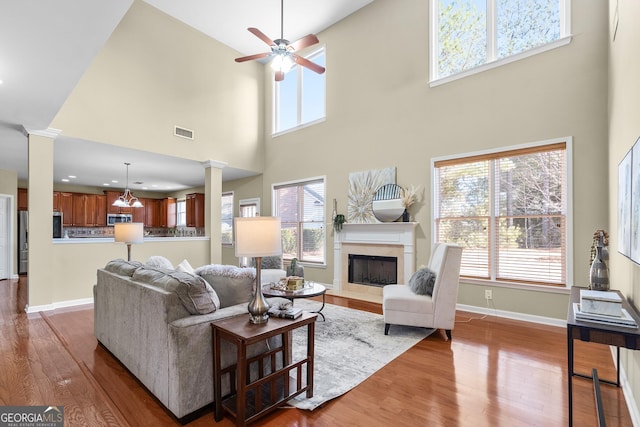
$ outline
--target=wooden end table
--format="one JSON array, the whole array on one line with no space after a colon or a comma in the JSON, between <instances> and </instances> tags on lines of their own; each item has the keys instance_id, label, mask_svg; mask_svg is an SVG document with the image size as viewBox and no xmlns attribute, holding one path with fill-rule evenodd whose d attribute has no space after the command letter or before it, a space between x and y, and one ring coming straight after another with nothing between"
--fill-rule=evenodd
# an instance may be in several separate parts
<instances>
[{"instance_id":1,"label":"wooden end table","mask_svg":"<svg viewBox=\"0 0 640 427\"><path fill-rule=\"evenodd\" d=\"M313 395L314 348L315 322L318 314L304 313L298 319L292 320L272 317L266 324L250 324L248 315L241 315L217 321L211 323L213 338L213 373L215 413L214 418L217 423L222 419L224 410L236 418L236 426L243 426L276 409L290 399L304 392L309 399ZM307 325L307 357L295 362L291 360L291 331ZM282 345L252 358L247 358L247 349L249 345L277 336L281 335ZM222 369L220 351L222 339L235 344L237 351L237 364ZM230 394L222 397L221 380L223 375L230 375ZM257 366L258 379L250 381L250 366ZM277 353L282 353L283 366L277 369L276 358ZM306 380L303 381L302 369L306 364ZM269 373L264 375L265 367L270 367Z\"/></svg>"},{"instance_id":2,"label":"wooden end table","mask_svg":"<svg viewBox=\"0 0 640 427\"><path fill-rule=\"evenodd\" d=\"M321 312L325 306L326 290L325 286L316 282L305 282L311 285L298 290L288 291L270 287L272 284L266 284L262 285L262 292L264 296L273 297L282 297L288 299L293 302L295 299L302 298L309 298L318 296L322 296L322 305L319 310L311 312L319 314L322 317L323 321L326 320L324 314Z\"/></svg>"}]
</instances>

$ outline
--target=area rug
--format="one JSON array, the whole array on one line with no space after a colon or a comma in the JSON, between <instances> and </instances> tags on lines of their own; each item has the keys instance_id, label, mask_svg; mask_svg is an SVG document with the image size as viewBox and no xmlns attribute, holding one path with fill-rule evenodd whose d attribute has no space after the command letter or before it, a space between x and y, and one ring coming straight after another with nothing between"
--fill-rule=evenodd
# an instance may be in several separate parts
<instances>
[{"instance_id":1,"label":"area rug","mask_svg":"<svg viewBox=\"0 0 640 427\"><path fill-rule=\"evenodd\" d=\"M334 305L328 304L322 309L326 322L319 315L315 330L315 343L314 396L308 399L302 394L288 402L299 409L313 410L330 400L342 395L353 388L424 338L430 335L435 330L392 325L389 335L384 336L384 321L381 315ZM306 328L301 328L294 331L293 340L293 351L294 361L306 356ZM294 306L309 310L317 310L320 306L320 302L297 299Z\"/></svg>"}]
</instances>

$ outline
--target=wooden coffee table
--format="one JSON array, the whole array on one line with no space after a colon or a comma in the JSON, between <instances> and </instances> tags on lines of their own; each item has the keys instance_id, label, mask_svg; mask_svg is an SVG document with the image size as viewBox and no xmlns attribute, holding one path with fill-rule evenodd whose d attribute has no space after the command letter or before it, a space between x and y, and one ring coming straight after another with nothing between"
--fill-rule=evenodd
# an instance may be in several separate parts
<instances>
[{"instance_id":1,"label":"wooden coffee table","mask_svg":"<svg viewBox=\"0 0 640 427\"><path fill-rule=\"evenodd\" d=\"M322 296L322 305L319 310L310 312L319 314L322 317L323 321L326 320L324 314L320 312L325 308L326 287L320 283L309 281L305 282L306 286L302 289L294 291L289 291L272 288L270 284L262 285L262 294L269 297L282 297L291 300L293 305L294 300L300 298L309 298L318 296Z\"/></svg>"},{"instance_id":2,"label":"wooden coffee table","mask_svg":"<svg viewBox=\"0 0 640 427\"><path fill-rule=\"evenodd\" d=\"M263 324L251 324L247 314L211 322L212 334L214 399L215 403L214 418L216 422L221 421L224 411L235 417L235 426L243 426L278 408L292 398L304 392L307 398L313 397L314 345L316 314L305 313L297 319L293 320L277 318L270 318L268 322ZM296 361L291 360L291 333L294 329L307 326L307 346L306 357ZM278 335L281 335L282 345L267 352L251 358L247 357L247 349L250 345ZM225 340L237 346L237 364L222 369L221 362L221 340ZM230 376L230 395L222 396L222 376ZM258 379L250 381L249 368L256 365L260 373ZM276 356L280 352L284 365L280 368L276 367ZM265 366L271 366L270 374L264 374ZM302 373L306 366L306 376Z\"/></svg>"}]
</instances>

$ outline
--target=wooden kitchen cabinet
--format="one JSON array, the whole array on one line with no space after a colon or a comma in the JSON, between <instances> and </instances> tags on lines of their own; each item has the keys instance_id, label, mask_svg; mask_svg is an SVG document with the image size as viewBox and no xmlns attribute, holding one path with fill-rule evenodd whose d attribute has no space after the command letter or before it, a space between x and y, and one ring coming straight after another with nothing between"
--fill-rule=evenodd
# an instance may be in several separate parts
<instances>
[{"instance_id":1,"label":"wooden kitchen cabinet","mask_svg":"<svg viewBox=\"0 0 640 427\"><path fill-rule=\"evenodd\" d=\"M174 228L176 225L176 199L170 197L162 200L160 206L160 227L170 228Z\"/></svg>"},{"instance_id":2,"label":"wooden kitchen cabinet","mask_svg":"<svg viewBox=\"0 0 640 427\"><path fill-rule=\"evenodd\" d=\"M67 227L73 225L73 193L67 192L59 192L59 210L62 214L63 226Z\"/></svg>"},{"instance_id":3,"label":"wooden kitchen cabinet","mask_svg":"<svg viewBox=\"0 0 640 427\"><path fill-rule=\"evenodd\" d=\"M105 191L106 196L107 200L106 202L107 206L107 213L115 214L126 213L133 213L134 208L129 207L125 208L121 208L119 207L113 206L113 203L124 193L120 191ZM144 202L143 203L144 206Z\"/></svg>"},{"instance_id":4,"label":"wooden kitchen cabinet","mask_svg":"<svg viewBox=\"0 0 640 427\"><path fill-rule=\"evenodd\" d=\"M187 226L192 227L204 227L204 206L205 200L204 193L192 193L186 195L186 218Z\"/></svg>"},{"instance_id":5,"label":"wooden kitchen cabinet","mask_svg":"<svg viewBox=\"0 0 640 427\"><path fill-rule=\"evenodd\" d=\"M18 188L17 191L17 209L20 210L28 210L28 190L25 188Z\"/></svg>"},{"instance_id":6,"label":"wooden kitchen cabinet","mask_svg":"<svg viewBox=\"0 0 640 427\"><path fill-rule=\"evenodd\" d=\"M149 203L149 199L143 198L139 198L139 201L142 203L143 207L139 208L131 208L132 214L132 222L140 223L140 222L144 223L144 226L151 226L147 222L145 213Z\"/></svg>"},{"instance_id":7,"label":"wooden kitchen cabinet","mask_svg":"<svg viewBox=\"0 0 640 427\"><path fill-rule=\"evenodd\" d=\"M60 212L60 192L56 191L54 191L53 194L53 212Z\"/></svg>"},{"instance_id":8,"label":"wooden kitchen cabinet","mask_svg":"<svg viewBox=\"0 0 640 427\"><path fill-rule=\"evenodd\" d=\"M96 195L95 220L95 226L102 227L107 226L106 213L107 209L106 200L106 195Z\"/></svg>"}]
</instances>

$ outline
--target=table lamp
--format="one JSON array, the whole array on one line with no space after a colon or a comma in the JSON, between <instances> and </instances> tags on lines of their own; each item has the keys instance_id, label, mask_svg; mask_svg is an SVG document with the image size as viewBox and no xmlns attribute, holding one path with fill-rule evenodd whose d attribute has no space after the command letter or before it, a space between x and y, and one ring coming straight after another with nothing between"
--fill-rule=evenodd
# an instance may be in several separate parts
<instances>
[{"instance_id":1,"label":"table lamp","mask_svg":"<svg viewBox=\"0 0 640 427\"><path fill-rule=\"evenodd\" d=\"M128 261L131 261L131 244L142 243L144 239L144 223L116 223L114 226L114 236L115 242L122 242L127 243Z\"/></svg>"},{"instance_id":2,"label":"table lamp","mask_svg":"<svg viewBox=\"0 0 640 427\"><path fill-rule=\"evenodd\" d=\"M279 217L250 217L246 218L234 218L235 250L236 257L254 257L256 260L256 281L254 294L252 299L248 305L248 309L250 316L250 322L256 324L266 323L268 320L268 315L269 305L266 301L262 293L261 280L261 265L262 257L278 255L282 254L281 243L281 222Z\"/></svg>"}]
</instances>

